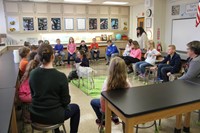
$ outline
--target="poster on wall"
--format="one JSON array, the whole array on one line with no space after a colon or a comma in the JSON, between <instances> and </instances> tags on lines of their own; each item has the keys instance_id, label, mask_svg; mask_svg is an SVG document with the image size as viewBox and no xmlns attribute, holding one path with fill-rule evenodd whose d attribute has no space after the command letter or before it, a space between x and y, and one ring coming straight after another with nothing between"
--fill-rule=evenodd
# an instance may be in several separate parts
<instances>
[{"instance_id":1,"label":"poster on wall","mask_svg":"<svg viewBox=\"0 0 200 133\"><path fill-rule=\"evenodd\" d=\"M107 30L108 28L108 19L106 18L101 18L100 21L100 29L103 30Z\"/></svg>"},{"instance_id":2,"label":"poster on wall","mask_svg":"<svg viewBox=\"0 0 200 133\"><path fill-rule=\"evenodd\" d=\"M128 30L128 18L122 18L121 21L121 26L122 30Z\"/></svg>"},{"instance_id":3,"label":"poster on wall","mask_svg":"<svg viewBox=\"0 0 200 133\"><path fill-rule=\"evenodd\" d=\"M23 17L23 30L26 31L34 31L34 18L32 17Z\"/></svg>"},{"instance_id":4,"label":"poster on wall","mask_svg":"<svg viewBox=\"0 0 200 133\"><path fill-rule=\"evenodd\" d=\"M77 18L77 30L86 30L86 19L84 18Z\"/></svg>"},{"instance_id":5,"label":"poster on wall","mask_svg":"<svg viewBox=\"0 0 200 133\"><path fill-rule=\"evenodd\" d=\"M47 18L38 18L38 29L39 31L43 31L47 30L48 26L48 22Z\"/></svg>"},{"instance_id":6,"label":"poster on wall","mask_svg":"<svg viewBox=\"0 0 200 133\"><path fill-rule=\"evenodd\" d=\"M8 25L7 23L8 27L8 31L12 32L16 32L20 31L19 24L19 18L14 16L9 16L8 18L7 16L7 21Z\"/></svg>"},{"instance_id":7,"label":"poster on wall","mask_svg":"<svg viewBox=\"0 0 200 133\"><path fill-rule=\"evenodd\" d=\"M65 26L65 30L73 30L74 28L74 19L72 18L65 18L64 20Z\"/></svg>"},{"instance_id":8,"label":"poster on wall","mask_svg":"<svg viewBox=\"0 0 200 133\"><path fill-rule=\"evenodd\" d=\"M89 18L89 30L96 30L97 28L97 18Z\"/></svg>"},{"instance_id":9,"label":"poster on wall","mask_svg":"<svg viewBox=\"0 0 200 133\"><path fill-rule=\"evenodd\" d=\"M112 18L111 21L111 28L114 29L118 29L119 28L118 25L119 27L119 23L118 19L114 18Z\"/></svg>"},{"instance_id":10,"label":"poster on wall","mask_svg":"<svg viewBox=\"0 0 200 133\"><path fill-rule=\"evenodd\" d=\"M61 18L51 18L51 29L54 30L61 30Z\"/></svg>"}]
</instances>

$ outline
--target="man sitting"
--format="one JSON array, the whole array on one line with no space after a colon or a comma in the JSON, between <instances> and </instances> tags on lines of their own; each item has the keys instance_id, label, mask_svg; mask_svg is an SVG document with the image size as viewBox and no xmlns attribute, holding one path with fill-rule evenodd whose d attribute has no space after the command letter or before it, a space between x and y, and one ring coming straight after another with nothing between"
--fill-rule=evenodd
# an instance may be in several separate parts
<instances>
[{"instance_id":1,"label":"man sitting","mask_svg":"<svg viewBox=\"0 0 200 133\"><path fill-rule=\"evenodd\" d=\"M119 55L119 52L115 44L111 42L113 41L109 40L107 42L108 47L107 45L106 55L107 63L106 65L108 65L110 61L111 58L115 56Z\"/></svg>"}]
</instances>

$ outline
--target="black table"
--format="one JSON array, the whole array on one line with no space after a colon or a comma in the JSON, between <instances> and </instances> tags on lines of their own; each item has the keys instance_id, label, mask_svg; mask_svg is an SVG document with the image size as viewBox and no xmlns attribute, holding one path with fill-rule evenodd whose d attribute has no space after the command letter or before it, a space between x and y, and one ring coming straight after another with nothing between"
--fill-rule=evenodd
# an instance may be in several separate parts
<instances>
[{"instance_id":1,"label":"black table","mask_svg":"<svg viewBox=\"0 0 200 133\"><path fill-rule=\"evenodd\" d=\"M111 133L111 110L122 119L125 123L125 133L133 133L133 126L139 124L160 119L163 118L172 116L176 115L177 119L176 128L180 130L181 124L181 117L183 113L187 113L200 108L200 86L191 82L180 80L176 80L176 81L154 85L144 86L131 88L127 90L118 90L106 92L102 92L102 96L106 99L106 133Z\"/></svg>"},{"instance_id":2,"label":"black table","mask_svg":"<svg viewBox=\"0 0 200 133\"><path fill-rule=\"evenodd\" d=\"M20 64L15 64L13 55L11 51L5 53L1 56L0 57L0 133L5 133L9 132L9 126L10 128L12 133L17 133L17 127L15 111L14 103L16 88L16 84L18 76L19 69L18 66Z\"/></svg>"}]
</instances>

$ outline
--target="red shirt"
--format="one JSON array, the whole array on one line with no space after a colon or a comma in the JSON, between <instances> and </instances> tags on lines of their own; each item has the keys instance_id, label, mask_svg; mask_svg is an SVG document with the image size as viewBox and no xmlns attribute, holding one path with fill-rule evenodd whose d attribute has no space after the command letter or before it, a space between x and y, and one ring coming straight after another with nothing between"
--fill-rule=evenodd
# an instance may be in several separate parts
<instances>
[{"instance_id":1,"label":"red shirt","mask_svg":"<svg viewBox=\"0 0 200 133\"><path fill-rule=\"evenodd\" d=\"M90 50L95 49L99 49L98 43L91 43L90 48Z\"/></svg>"}]
</instances>

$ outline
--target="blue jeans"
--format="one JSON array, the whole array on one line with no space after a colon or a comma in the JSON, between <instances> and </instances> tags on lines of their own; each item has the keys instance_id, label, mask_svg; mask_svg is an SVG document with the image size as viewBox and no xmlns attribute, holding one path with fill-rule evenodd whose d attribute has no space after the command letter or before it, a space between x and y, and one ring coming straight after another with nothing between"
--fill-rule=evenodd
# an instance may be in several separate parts
<instances>
[{"instance_id":1,"label":"blue jeans","mask_svg":"<svg viewBox=\"0 0 200 133\"><path fill-rule=\"evenodd\" d=\"M57 56L62 56L62 61L64 61L65 57L65 52L61 51L59 52L61 53L55 53L55 57L57 60Z\"/></svg>"},{"instance_id":2,"label":"blue jeans","mask_svg":"<svg viewBox=\"0 0 200 133\"><path fill-rule=\"evenodd\" d=\"M100 110L101 107L100 103L100 99L92 99L90 103L98 119L101 120L102 116L102 114Z\"/></svg>"},{"instance_id":3,"label":"blue jeans","mask_svg":"<svg viewBox=\"0 0 200 133\"><path fill-rule=\"evenodd\" d=\"M107 62L110 62L110 59L114 57L119 55L119 53L114 53L110 55L106 55L106 58Z\"/></svg>"},{"instance_id":4,"label":"blue jeans","mask_svg":"<svg viewBox=\"0 0 200 133\"><path fill-rule=\"evenodd\" d=\"M100 51L99 50L95 51L93 49L90 51L91 55L91 59L94 60L94 59L98 60L99 59ZM94 55L96 54L96 59Z\"/></svg>"},{"instance_id":5,"label":"blue jeans","mask_svg":"<svg viewBox=\"0 0 200 133\"><path fill-rule=\"evenodd\" d=\"M65 115L65 120L69 119L70 117L70 133L76 133L78 132L78 128L80 119L80 110L78 105L76 104L69 104L69 106L70 110L66 110ZM60 133L59 129L55 129L55 133Z\"/></svg>"},{"instance_id":6,"label":"blue jeans","mask_svg":"<svg viewBox=\"0 0 200 133\"><path fill-rule=\"evenodd\" d=\"M70 58L73 57L74 62L76 58L76 53L74 53L72 54L68 53L68 64L70 64Z\"/></svg>"},{"instance_id":7,"label":"blue jeans","mask_svg":"<svg viewBox=\"0 0 200 133\"><path fill-rule=\"evenodd\" d=\"M145 68L149 66L153 66L152 65L144 61L139 61L141 62L138 62L135 64L136 72L141 72L139 73L144 74L145 72Z\"/></svg>"},{"instance_id":8,"label":"blue jeans","mask_svg":"<svg viewBox=\"0 0 200 133\"><path fill-rule=\"evenodd\" d=\"M167 73L171 71L173 67L167 64L159 64L158 67L158 78L162 79L164 82L170 81L169 80L169 76L168 78Z\"/></svg>"}]
</instances>

